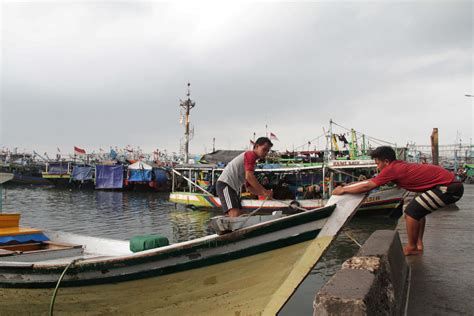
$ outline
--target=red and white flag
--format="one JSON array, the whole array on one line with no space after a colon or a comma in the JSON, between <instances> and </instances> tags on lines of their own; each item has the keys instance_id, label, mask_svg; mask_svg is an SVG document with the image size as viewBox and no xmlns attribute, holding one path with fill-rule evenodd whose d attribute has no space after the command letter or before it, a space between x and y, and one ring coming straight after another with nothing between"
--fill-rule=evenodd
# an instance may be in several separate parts
<instances>
[{"instance_id":1,"label":"red and white flag","mask_svg":"<svg viewBox=\"0 0 474 316\"><path fill-rule=\"evenodd\" d=\"M268 137L272 140L280 140L278 138L274 133L270 132L270 137Z\"/></svg>"},{"instance_id":2,"label":"red and white flag","mask_svg":"<svg viewBox=\"0 0 474 316\"><path fill-rule=\"evenodd\" d=\"M74 154L79 155L85 155L86 153L86 151L84 149L74 146Z\"/></svg>"}]
</instances>

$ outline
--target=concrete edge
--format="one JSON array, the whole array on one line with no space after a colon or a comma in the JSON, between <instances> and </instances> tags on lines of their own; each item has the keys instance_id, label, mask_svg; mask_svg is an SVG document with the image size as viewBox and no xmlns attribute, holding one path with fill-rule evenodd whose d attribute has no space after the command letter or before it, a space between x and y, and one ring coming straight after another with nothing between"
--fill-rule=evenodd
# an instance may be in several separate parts
<instances>
[{"instance_id":1,"label":"concrete edge","mask_svg":"<svg viewBox=\"0 0 474 316\"><path fill-rule=\"evenodd\" d=\"M314 315L339 315L346 314L349 310L351 315L405 315L409 288L410 271L403 252L399 235L397 231L387 230L378 230L371 235L360 249L357 255L345 261L341 269L325 284L317 294L313 303Z\"/></svg>"}]
</instances>

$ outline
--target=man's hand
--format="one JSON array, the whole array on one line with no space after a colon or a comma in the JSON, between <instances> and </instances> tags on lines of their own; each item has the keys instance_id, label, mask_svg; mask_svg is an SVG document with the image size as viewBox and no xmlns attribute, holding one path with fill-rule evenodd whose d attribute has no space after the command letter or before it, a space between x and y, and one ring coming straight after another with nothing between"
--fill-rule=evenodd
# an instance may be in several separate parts
<instances>
[{"instance_id":1,"label":"man's hand","mask_svg":"<svg viewBox=\"0 0 474 316\"><path fill-rule=\"evenodd\" d=\"M265 190L265 195L266 199L271 200L273 197L273 190Z\"/></svg>"},{"instance_id":2,"label":"man's hand","mask_svg":"<svg viewBox=\"0 0 474 316\"><path fill-rule=\"evenodd\" d=\"M343 186L339 186L335 188L332 192L333 195L343 195L345 193L344 190Z\"/></svg>"}]
</instances>

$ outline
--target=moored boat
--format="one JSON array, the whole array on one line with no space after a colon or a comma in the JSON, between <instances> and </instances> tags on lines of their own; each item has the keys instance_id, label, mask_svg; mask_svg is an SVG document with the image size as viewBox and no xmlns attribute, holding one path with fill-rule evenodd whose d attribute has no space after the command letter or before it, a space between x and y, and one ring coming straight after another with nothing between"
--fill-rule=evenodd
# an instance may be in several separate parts
<instances>
[{"instance_id":1,"label":"moored boat","mask_svg":"<svg viewBox=\"0 0 474 316\"><path fill-rule=\"evenodd\" d=\"M224 235L212 235L188 241L134 253L130 251L128 242L56 232L46 232L24 229L25 238L6 236L13 231L21 231L12 220L0 230L3 237L10 237L9 241L0 246L0 295L4 301L1 313L46 313L52 299L53 289L57 284L60 288L54 306L55 311L63 313L102 313L183 315L191 313L198 315L220 314L275 315L304 278L360 204L364 196L349 195L332 198L325 207L279 218L242 228ZM65 277L58 283L62 273Z\"/></svg>"},{"instance_id":2,"label":"moored boat","mask_svg":"<svg viewBox=\"0 0 474 316\"><path fill-rule=\"evenodd\" d=\"M298 210L303 211L323 207L327 201L325 197L336 183L344 183L344 177L348 179L357 178L354 174L362 171L367 173L375 168L373 161L354 160L352 161L332 161L328 169L333 173L332 177L324 176L322 165L310 166L282 167L259 168L255 170L257 177L264 181L268 181L267 175L271 174L277 180L278 184L270 188L274 189L274 200L265 201L242 193L241 208L246 211L253 211L258 208L264 213L269 213L280 210L287 214ZM188 165L173 169L173 186L169 198L171 202L193 208L211 209L221 207L221 202L214 192L214 187L218 177L223 169L212 165ZM372 191L360 207L359 211L373 211L378 214L389 213L398 208L406 191L397 187L383 187Z\"/></svg>"}]
</instances>

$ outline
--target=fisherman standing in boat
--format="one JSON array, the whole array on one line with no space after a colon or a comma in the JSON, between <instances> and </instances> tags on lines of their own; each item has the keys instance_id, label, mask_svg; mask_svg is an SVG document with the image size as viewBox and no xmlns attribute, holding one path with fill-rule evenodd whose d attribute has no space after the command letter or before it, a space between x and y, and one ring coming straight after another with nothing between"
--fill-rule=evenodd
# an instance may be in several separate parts
<instances>
[{"instance_id":1,"label":"fisherman standing in boat","mask_svg":"<svg viewBox=\"0 0 474 316\"><path fill-rule=\"evenodd\" d=\"M225 168L218 179L216 186L216 190L221 202L223 210L229 217L236 217L242 214L240 199L241 188L245 184L248 191L257 195L264 196L268 199L272 199L273 193L271 190L266 190L257 180L254 173L257 159L264 159L273 145L269 138L265 137L261 137L256 140L252 151L247 151L234 158Z\"/></svg>"},{"instance_id":2,"label":"fisherman standing in boat","mask_svg":"<svg viewBox=\"0 0 474 316\"><path fill-rule=\"evenodd\" d=\"M415 192L415 197L408 203L404 204L408 242L403 250L405 255L413 255L420 254L423 250L423 242L422 240L426 221L425 216L434 211L448 204L456 203L462 196L464 191L463 184L456 179L454 174L439 166L428 164L423 164L409 163L396 159L395 151L390 147L386 146L382 146L375 149L371 154L380 172L377 176L372 179L358 182L349 186L340 186L334 189L333 194L340 195L347 193L360 193L367 192L375 188L383 185L389 182L393 182L408 191Z\"/></svg>"}]
</instances>

